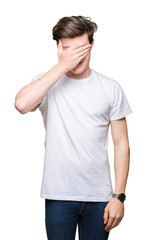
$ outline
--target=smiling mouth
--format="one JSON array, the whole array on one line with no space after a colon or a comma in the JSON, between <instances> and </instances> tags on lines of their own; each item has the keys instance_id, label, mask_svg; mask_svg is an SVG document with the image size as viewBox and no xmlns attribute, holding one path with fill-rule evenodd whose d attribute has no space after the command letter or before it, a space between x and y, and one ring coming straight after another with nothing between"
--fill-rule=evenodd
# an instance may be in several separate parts
<instances>
[{"instance_id":1,"label":"smiling mouth","mask_svg":"<svg viewBox=\"0 0 147 240\"><path fill-rule=\"evenodd\" d=\"M85 61L83 60L81 60L77 66L74 68L78 68L81 64L82 66L82 63Z\"/></svg>"},{"instance_id":2,"label":"smiling mouth","mask_svg":"<svg viewBox=\"0 0 147 240\"><path fill-rule=\"evenodd\" d=\"M81 60L81 62L80 63L85 61L83 60L85 59Z\"/></svg>"},{"instance_id":3,"label":"smiling mouth","mask_svg":"<svg viewBox=\"0 0 147 240\"><path fill-rule=\"evenodd\" d=\"M78 65L84 62L84 60L80 61L80 63Z\"/></svg>"}]
</instances>

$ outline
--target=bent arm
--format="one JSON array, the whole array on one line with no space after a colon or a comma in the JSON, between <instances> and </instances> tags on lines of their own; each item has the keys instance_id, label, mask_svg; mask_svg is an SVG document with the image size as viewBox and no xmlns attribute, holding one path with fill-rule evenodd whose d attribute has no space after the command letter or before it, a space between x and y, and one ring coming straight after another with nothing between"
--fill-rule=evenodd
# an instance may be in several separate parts
<instances>
[{"instance_id":1,"label":"bent arm","mask_svg":"<svg viewBox=\"0 0 147 240\"><path fill-rule=\"evenodd\" d=\"M128 135L126 118L124 116L124 118L117 120L111 121L111 129L112 137L114 145L114 159L115 179L115 186L114 193L125 193L125 191L127 180L129 169L130 155L130 151Z\"/></svg>"},{"instance_id":2,"label":"bent arm","mask_svg":"<svg viewBox=\"0 0 147 240\"><path fill-rule=\"evenodd\" d=\"M15 104L14 102L15 107L20 113L24 114L38 107L41 102L42 102L43 98L47 93L52 85L59 80L62 76L62 75L66 73L64 66L58 63L47 72L39 78L36 80L28 84L21 89L20 90L15 97Z\"/></svg>"}]
</instances>

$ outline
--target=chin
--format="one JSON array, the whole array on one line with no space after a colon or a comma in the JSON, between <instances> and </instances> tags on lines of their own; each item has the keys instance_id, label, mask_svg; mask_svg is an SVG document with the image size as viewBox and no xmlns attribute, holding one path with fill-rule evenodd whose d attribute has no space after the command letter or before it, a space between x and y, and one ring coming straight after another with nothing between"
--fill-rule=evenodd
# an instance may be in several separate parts
<instances>
[{"instance_id":1,"label":"chin","mask_svg":"<svg viewBox=\"0 0 147 240\"><path fill-rule=\"evenodd\" d=\"M76 70L71 70L71 72L75 74L79 74L83 73L84 69L83 70L79 69L81 70L78 69L74 69Z\"/></svg>"},{"instance_id":2,"label":"chin","mask_svg":"<svg viewBox=\"0 0 147 240\"><path fill-rule=\"evenodd\" d=\"M89 61L84 61L82 65L81 66L77 66L73 69L69 71L67 75L72 78L80 78L81 77L88 71L89 67Z\"/></svg>"},{"instance_id":3,"label":"chin","mask_svg":"<svg viewBox=\"0 0 147 240\"><path fill-rule=\"evenodd\" d=\"M85 71L87 67L80 67L78 68L72 69L71 72L75 74L81 74Z\"/></svg>"}]
</instances>

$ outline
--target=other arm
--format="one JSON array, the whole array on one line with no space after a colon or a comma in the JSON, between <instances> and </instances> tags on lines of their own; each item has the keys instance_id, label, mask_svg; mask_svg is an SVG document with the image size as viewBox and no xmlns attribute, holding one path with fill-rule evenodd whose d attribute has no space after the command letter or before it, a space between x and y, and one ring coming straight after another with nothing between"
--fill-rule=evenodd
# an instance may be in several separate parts
<instances>
[{"instance_id":1,"label":"other arm","mask_svg":"<svg viewBox=\"0 0 147 240\"><path fill-rule=\"evenodd\" d=\"M115 178L115 186L114 193L125 193L126 184L129 170L130 152L128 135L126 118L122 118L122 119L114 121L111 121L111 129L112 137L114 145L114 160Z\"/></svg>"},{"instance_id":2,"label":"other arm","mask_svg":"<svg viewBox=\"0 0 147 240\"><path fill-rule=\"evenodd\" d=\"M114 193L125 193L126 184L129 170L130 152L128 135L126 118L125 117L123 118L118 120L110 121L111 123L111 129L112 137L114 145L114 159L115 179L115 186ZM118 225L122 219L124 215L124 203L120 202L120 200L115 198L112 198L110 202L107 205L105 209L104 218L104 223L107 224L105 228L106 231L110 231L110 230Z\"/></svg>"}]
</instances>

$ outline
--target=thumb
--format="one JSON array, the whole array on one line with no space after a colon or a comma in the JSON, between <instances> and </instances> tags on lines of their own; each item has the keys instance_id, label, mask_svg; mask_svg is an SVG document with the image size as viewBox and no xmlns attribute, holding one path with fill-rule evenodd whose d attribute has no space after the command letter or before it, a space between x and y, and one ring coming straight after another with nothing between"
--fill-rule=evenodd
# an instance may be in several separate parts
<instances>
[{"instance_id":1,"label":"thumb","mask_svg":"<svg viewBox=\"0 0 147 240\"><path fill-rule=\"evenodd\" d=\"M59 56L61 54L63 50L62 46L62 42L60 38L59 40L58 49Z\"/></svg>"},{"instance_id":2,"label":"thumb","mask_svg":"<svg viewBox=\"0 0 147 240\"><path fill-rule=\"evenodd\" d=\"M104 224L106 224L108 220L108 210L105 209L103 218L104 220Z\"/></svg>"}]
</instances>

